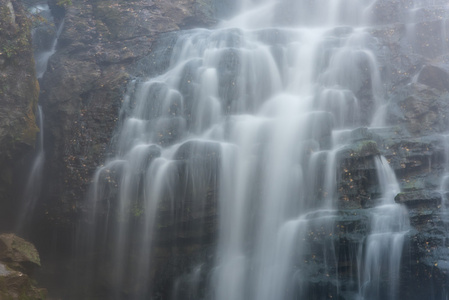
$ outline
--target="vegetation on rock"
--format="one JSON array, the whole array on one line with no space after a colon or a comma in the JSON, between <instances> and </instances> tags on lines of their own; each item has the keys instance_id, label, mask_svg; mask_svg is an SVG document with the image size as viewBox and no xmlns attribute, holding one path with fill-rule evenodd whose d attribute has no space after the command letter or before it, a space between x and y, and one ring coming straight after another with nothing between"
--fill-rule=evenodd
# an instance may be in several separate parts
<instances>
[{"instance_id":1,"label":"vegetation on rock","mask_svg":"<svg viewBox=\"0 0 449 300\"><path fill-rule=\"evenodd\" d=\"M16 168L25 155L30 153L35 143L35 136L39 129L36 125L34 113L39 95L39 85L35 75L34 62L31 41L31 22L21 3L17 0L0 0L0 167L2 175L0 179L0 224L7 223L11 216L11 210L14 205L13 200L19 196L17 191L11 187L12 178Z\"/></svg>"},{"instance_id":2,"label":"vegetation on rock","mask_svg":"<svg viewBox=\"0 0 449 300\"><path fill-rule=\"evenodd\" d=\"M11 300L42 300L46 299L47 290L36 287L35 281L30 278L35 267L40 266L40 260L39 255L34 245L12 234L0 234L0 299Z\"/></svg>"}]
</instances>

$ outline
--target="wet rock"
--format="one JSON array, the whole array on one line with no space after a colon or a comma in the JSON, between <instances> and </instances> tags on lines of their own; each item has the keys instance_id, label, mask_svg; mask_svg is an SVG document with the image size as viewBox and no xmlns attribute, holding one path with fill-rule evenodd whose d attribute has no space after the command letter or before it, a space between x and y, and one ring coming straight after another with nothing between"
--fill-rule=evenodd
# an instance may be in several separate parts
<instances>
[{"instance_id":1,"label":"wet rock","mask_svg":"<svg viewBox=\"0 0 449 300\"><path fill-rule=\"evenodd\" d=\"M448 37L449 29L449 23L445 21L444 17L439 20L423 22L417 23L414 27L412 33L413 37L412 46L415 51L423 56L428 58L433 59L445 53L444 49L446 49L449 45L449 35Z\"/></svg>"},{"instance_id":2,"label":"wet rock","mask_svg":"<svg viewBox=\"0 0 449 300\"><path fill-rule=\"evenodd\" d=\"M219 169L221 153L220 144L211 142L197 141L189 141L180 146L174 157L180 161L177 166L179 178L177 189L177 195L176 199L180 199L180 203L175 203L175 207L177 219L170 227L179 228L175 236L186 240L193 239L212 238L212 234L216 234L217 227L217 212ZM210 225L204 227L205 223ZM162 215L161 220L165 219Z\"/></svg>"},{"instance_id":3,"label":"wet rock","mask_svg":"<svg viewBox=\"0 0 449 300\"><path fill-rule=\"evenodd\" d=\"M27 275L17 271L12 271L7 269L7 267L0 262L0 299L5 299L18 300L23 299L38 300L42 300L46 299L46 295L47 293L45 289L40 289L35 287L31 279Z\"/></svg>"},{"instance_id":4,"label":"wet rock","mask_svg":"<svg viewBox=\"0 0 449 300\"><path fill-rule=\"evenodd\" d=\"M56 27L53 18L49 9L45 9L46 7L40 3L32 4L34 3L27 3L28 7L28 11L31 13L31 17L33 22L32 37L32 43L35 55L43 51L47 51L51 49L56 35Z\"/></svg>"},{"instance_id":5,"label":"wet rock","mask_svg":"<svg viewBox=\"0 0 449 300\"><path fill-rule=\"evenodd\" d=\"M46 145L54 145L45 150L53 159L49 164L49 172L47 194L42 197L48 200L40 209L42 213L47 212L47 216L69 223L79 210L77 206L81 204L95 168L108 156L113 154L108 146L119 118L118 111L123 101L122 96L130 78L130 73L148 71L139 69L139 60L154 57L152 44L159 34L193 26L209 26L214 23L214 11L212 1L178 1L174 3L167 1L120 1L116 3L101 1L75 0L71 5L59 6L55 3L50 3L53 12L59 11L56 17L57 22L61 22L64 15L63 29L59 38L57 52L49 61L48 69L42 80L42 94L41 99L45 116ZM165 133L161 144L171 144L176 135ZM169 120L176 128L178 120ZM161 49L166 52L168 48L164 44ZM148 72L156 72L152 67Z\"/></svg>"},{"instance_id":6,"label":"wet rock","mask_svg":"<svg viewBox=\"0 0 449 300\"><path fill-rule=\"evenodd\" d=\"M40 266L40 262L39 255L34 245L12 234L2 234L0 237L0 261L8 262L8 266L14 269L19 270L26 273L31 273L33 267Z\"/></svg>"},{"instance_id":7,"label":"wet rock","mask_svg":"<svg viewBox=\"0 0 449 300\"><path fill-rule=\"evenodd\" d=\"M434 133L441 133L447 130L449 123L448 115L449 111L448 101L449 94L441 92L437 90L421 84L412 84L405 89L398 90L393 98L394 105L398 105L399 114L389 114L388 119L395 124L402 125L413 135L417 136Z\"/></svg>"},{"instance_id":8,"label":"wet rock","mask_svg":"<svg viewBox=\"0 0 449 300\"><path fill-rule=\"evenodd\" d=\"M391 1L381 0L377 0L371 5L367 14L372 22L376 24L389 24L405 20L407 16L407 8L412 7L414 1L408 0L395 0Z\"/></svg>"},{"instance_id":9,"label":"wet rock","mask_svg":"<svg viewBox=\"0 0 449 300\"><path fill-rule=\"evenodd\" d=\"M40 237L37 245L46 251L52 251L49 246L55 235L59 238L58 254L64 255L70 252L73 245L73 226L88 208L88 204L84 201L94 173L99 165L115 155L113 133L120 119L119 114L120 108L125 101L123 97L125 89L134 89L130 74L155 74L168 67L169 59L162 61L158 53L171 53L170 42L174 44L175 38L153 42L163 33L199 26L206 27L215 23L213 3L208 0L188 1L121 1L115 2L105 1L73 0L71 5L58 5L57 1L50 0L50 5L57 24L64 24L59 40L56 53L50 59L47 70L41 81L42 91L40 100L45 114L45 148L46 157L52 157L47 163L42 199L36 209L35 227L31 231ZM104 205L103 216L109 208L112 215L116 205L117 183L120 179L120 170L113 169L110 174L106 174L99 179L112 181L105 191L107 200L111 202L111 206ZM133 222L139 222L139 216L143 212L137 206L130 210ZM175 140L164 130L164 138L159 142L165 145L172 144ZM81 299L85 296L82 291L76 291L71 297ZM139 60L154 62L157 66L146 65ZM56 282L59 278L51 278L52 281Z\"/></svg>"},{"instance_id":10,"label":"wet rock","mask_svg":"<svg viewBox=\"0 0 449 300\"><path fill-rule=\"evenodd\" d=\"M408 251L404 251L404 256L403 260L409 263L402 263L402 271L403 277L402 284L404 287L402 292L403 296L409 299L423 299L430 290L434 299L444 298L449 288L447 278L449 267L446 262L449 258L449 251L447 242L445 236L447 229L448 221L446 216L436 209L428 210L411 210L411 221L413 225L417 230L411 230L408 235L408 242L407 247Z\"/></svg>"},{"instance_id":11,"label":"wet rock","mask_svg":"<svg viewBox=\"0 0 449 300\"><path fill-rule=\"evenodd\" d=\"M19 299L41 300L45 299L47 293L45 289L38 288L30 277L34 268L40 266L40 262L39 255L34 245L12 234L0 234L0 299Z\"/></svg>"},{"instance_id":12,"label":"wet rock","mask_svg":"<svg viewBox=\"0 0 449 300\"><path fill-rule=\"evenodd\" d=\"M430 87L438 89L439 91L443 91L449 92L449 73L444 69L440 67L431 65L426 65L420 72L418 78L418 82L426 85Z\"/></svg>"},{"instance_id":13,"label":"wet rock","mask_svg":"<svg viewBox=\"0 0 449 300\"><path fill-rule=\"evenodd\" d=\"M364 140L373 140L374 135L371 132L368 128L364 127L360 127L350 132L350 139L355 142L363 141Z\"/></svg>"},{"instance_id":14,"label":"wet rock","mask_svg":"<svg viewBox=\"0 0 449 300\"><path fill-rule=\"evenodd\" d=\"M40 130L36 127L34 114L39 92L39 85L35 77L34 63L31 42L31 24L21 3L16 0L0 0L0 7L0 171L0 228L11 227L11 217L15 204L12 200L19 197L19 192L13 185L15 178L14 174L26 155L33 150L36 133Z\"/></svg>"},{"instance_id":15,"label":"wet rock","mask_svg":"<svg viewBox=\"0 0 449 300\"><path fill-rule=\"evenodd\" d=\"M337 187L339 198L338 206L342 209L352 209L364 207L369 207L373 205L372 201L375 199L379 192L376 187L377 183L377 179L376 170L374 164L374 157L380 154L376 142L372 140L363 140L353 143L348 147L339 152L338 156L339 166L337 176L338 187Z\"/></svg>"},{"instance_id":16,"label":"wet rock","mask_svg":"<svg viewBox=\"0 0 449 300\"><path fill-rule=\"evenodd\" d=\"M150 50L150 54L146 55L135 63L134 75L139 77L144 76L151 78L163 73L169 67L172 53L176 43L179 36L179 32L170 32L159 35L152 45Z\"/></svg>"},{"instance_id":17,"label":"wet rock","mask_svg":"<svg viewBox=\"0 0 449 300\"><path fill-rule=\"evenodd\" d=\"M213 156L218 158L220 153L220 144L215 142L201 141L193 141L195 140L186 142L180 146L176 153L175 158L181 160L185 160L198 157L201 158L205 158Z\"/></svg>"},{"instance_id":18,"label":"wet rock","mask_svg":"<svg viewBox=\"0 0 449 300\"><path fill-rule=\"evenodd\" d=\"M398 194L395 198L395 202L399 203L404 204L409 208L425 207L428 208L437 208L441 205L442 199L441 193L433 191L424 191L423 190L419 191L407 192Z\"/></svg>"},{"instance_id":19,"label":"wet rock","mask_svg":"<svg viewBox=\"0 0 449 300\"><path fill-rule=\"evenodd\" d=\"M379 63L381 65L379 70L389 91L393 92L404 85L408 84L417 73L418 73L425 62L425 58L413 51L413 49L407 39L408 29L405 24L397 23L372 28L371 30L372 34L379 40L379 47L374 50Z\"/></svg>"},{"instance_id":20,"label":"wet rock","mask_svg":"<svg viewBox=\"0 0 449 300\"><path fill-rule=\"evenodd\" d=\"M426 141L422 138L414 139L401 139L396 137L394 140L385 140L383 145L385 150L382 151L387 158L391 166L399 177L410 176L422 172L428 171L431 167L431 162L433 161L438 162L436 155L436 151L440 151L435 146L435 140L430 140Z\"/></svg>"}]
</instances>

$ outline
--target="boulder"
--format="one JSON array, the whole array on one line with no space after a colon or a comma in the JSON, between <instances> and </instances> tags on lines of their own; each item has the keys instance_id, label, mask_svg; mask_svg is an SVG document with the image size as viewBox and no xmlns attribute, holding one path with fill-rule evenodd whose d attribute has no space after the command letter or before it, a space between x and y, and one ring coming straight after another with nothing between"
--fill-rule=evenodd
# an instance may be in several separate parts
<instances>
[{"instance_id":1,"label":"boulder","mask_svg":"<svg viewBox=\"0 0 449 300\"><path fill-rule=\"evenodd\" d=\"M34 245L12 234L0 234L0 299L4 299L19 300L23 299L36 300L42 300L46 298L47 291L44 289L36 287L35 282L32 280L31 275L34 267L40 266L40 260L39 255Z\"/></svg>"},{"instance_id":2,"label":"boulder","mask_svg":"<svg viewBox=\"0 0 449 300\"><path fill-rule=\"evenodd\" d=\"M414 83L403 87L394 91L391 95L390 105L391 109L387 112L387 120L392 123L400 126L404 128L413 136L421 136L446 132L449 125L449 121L448 117L449 111L449 107L448 102L449 96L448 92L444 90L444 76L432 83L430 77L431 71L429 70L424 73L421 77L421 81L425 82L428 84ZM436 72L442 72L429 67L423 70L433 69Z\"/></svg>"},{"instance_id":3,"label":"boulder","mask_svg":"<svg viewBox=\"0 0 449 300\"><path fill-rule=\"evenodd\" d=\"M40 266L40 260L39 255L34 245L27 241L12 234L0 234L0 261L6 262L9 267L30 274L34 267Z\"/></svg>"},{"instance_id":4,"label":"boulder","mask_svg":"<svg viewBox=\"0 0 449 300\"><path fill-rule=\"evenodd\" d=\"M439 205L441 205L442 199L441 193L433 191L415 191L411 192L400 193L394 198L397 203L405 204L409 208L416 208L420 206L428 208L438 208Z\"/></svg>"},{"instance_id":5,"label":"boulder","mask_svg":"<svg viewBox=\"0 0 449 300\"><path fill-rule=\"evenodd\" d=\"M0 262L0 299L4 299L19 300L23 299L36 300L42 300L46 299L46 290L37 288L34 286L32 281L27 275L20 272L8 269L8 267Z\"/></svg>"},{"instance_id":6,"label":"boulder","mask_svg":"<svg viewBox=\"0 0 449 300\"><path fill-rule=\"evenodd\" d=\"M420 72L418 78L418 82L438 90L444 92L444 91L449 92L449 72L441 67L440 66L426 65Z\"/></svg>"}]
</instances>

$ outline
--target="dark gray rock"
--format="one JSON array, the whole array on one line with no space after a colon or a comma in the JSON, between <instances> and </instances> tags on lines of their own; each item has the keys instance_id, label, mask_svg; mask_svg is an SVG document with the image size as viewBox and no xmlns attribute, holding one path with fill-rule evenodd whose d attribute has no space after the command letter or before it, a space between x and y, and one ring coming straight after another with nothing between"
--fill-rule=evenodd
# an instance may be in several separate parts
<instances>
[{"instance_id":1,"label":"dark gray rock","mask_svg":"<svg viewBox=\"0 0 449 300\"><path fill-rule=\"evenodd\" d=\"M17 300L23 299L38 300L44 300L46 297L47 291L44 289L36 287L35 283L32 279L32 275L34 268L40 266L40 260L39 255L34 245L12 234L0 234L0 299L12 299Z\"/></svg>"},{"instance_id":2,"label":"dark gray rock","mask_svg":"<svg viewBox=\"0 0 449 300\"><path fill-rule=\"evenodd\" d=\"M140 73L138 60L143 59L151 59L154 51L153 43L156 37L161 33L197 26L211 26L215 21L211 1L178 1L174 3L166 1L120 1L116 3L105 1L93 1L74 0L71 5L59 5L54 1L50 3L57 23L64 19L64 26L58 42L57 52L50 60L47 71L42 79L42 94L41 99L45 115L46 145L46 153L53 158L48 165L48 178L40 211L47 212L48 226L56 220L68 227L79 212L83 210L82 204L93 173L97 167L111 152L108 146L119 117L118 112L123 100L122 96L132 72ZM163 140L164 145L172 143L173 135L171 140ZM159 72L154 68L148 72ZM165 63L161 68L167 68Z\"/></svg>"},{"instance_id":3,"label":"dark gray rock","mask_svg":"<svg viewBox=\"0 0 449 300\"><path fill-rule=\"evenodd\" d=\"M449 92L449 73L444 69L438 66L426 65L420 72L418 78L418 82L443 92Z\"/></svg>"},{"instance_id":4,"label":"dark gray rock","mask_svg":"<svg viewBox=\"0 0 449 300\"><path fill-rule=\"evenodd\" d=\"M394 124L402 125L411 135L418 136L435 133L442 133L447 131L449 120L447 116L449 107L448 102L449 94L427 86L422 84L411 84L406 87L396 90L392 96L390 104L398 107L394 114L389 114L387 119Z\"/></svg>"},{"instance_id":5,"label":"dark gray rock","mask_svg":"<svg viewBox=\"0 0 449 300\"><path fill-rule=\"evenodd\" d=\"M339 197L338 206L342 209L356 209L364 207L371 207L375 199L380 193L377 189L377 177L374 162L374 157L380 154L376 141L370 140L360 140L338 152L338 160L337 181L338 185L337 188ZM355 130L359 133L362 130ZM357 133L355 135L357 137Z\"/></svg>"},{"instance_id":6,"label":"dark gray rock","mask_svg":"<svg viewBox=\"0 0 449 300\"><path fill-rule=\"evenodd\" d=\"M421 191L416 191L401 193L396 196L395 199L396 203L405 204L408 208L412 209L416 209L418 207L433 208L437 208L441 207L442 197L441 193L433 191L427 191L419 190Z\"/></svg>"},{"instance_id":7,"label":"dark gray rock","mask_svg":"<svg viewBox=\"0 0 449 300\"><path fill-rule=\"evenodd\" d=\"M11 217L14 213L14 209L19 201L15 201L21 196L20 191L14 184L24 178L15 178L15 174L26 156L30 154L34 147L36 134L39 130L36 125L34 112L36 108L39 91L39 85L35 76L33 56L31 41L31 23L20 1L12 0L0 0L0 7L0 229L5 230L11 230L12 222Z\"/></svg>"}]
</instances>

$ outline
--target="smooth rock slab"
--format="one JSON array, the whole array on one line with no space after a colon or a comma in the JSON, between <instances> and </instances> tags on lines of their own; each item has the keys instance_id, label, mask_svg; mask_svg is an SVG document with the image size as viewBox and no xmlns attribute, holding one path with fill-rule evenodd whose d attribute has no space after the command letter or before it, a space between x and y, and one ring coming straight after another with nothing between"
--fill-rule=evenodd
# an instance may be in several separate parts
<instances>
[{"instance_id":1,"label":"smooth rock slab","mask_svg":"<svg viewBox=\"0 0 449 300\"><path fill-rule=\"evenodd\" d=\"M395 198L395 202L402 204L404 204L409 208L416 208L417 206L434 207L438 207L441 203L442 198L441 193L433 191L428 191L425 190L421 191L416 191L403 193L399 193Z\"/></svg>"}]
</instances>

